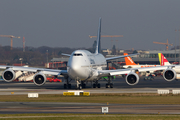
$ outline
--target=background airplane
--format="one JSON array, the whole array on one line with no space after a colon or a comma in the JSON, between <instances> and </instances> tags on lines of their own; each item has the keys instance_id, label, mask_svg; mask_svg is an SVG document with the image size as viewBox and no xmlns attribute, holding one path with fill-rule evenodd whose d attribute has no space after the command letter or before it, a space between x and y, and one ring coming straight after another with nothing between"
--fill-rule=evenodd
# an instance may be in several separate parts
<instances>
[{"instance_id":1,"label":"background airplane","mask_svg":"<svg viewBox=\"0 0 180 120\"><path fill-rule=\"evenodd\" d=\"M158 53L160 64L162 67L163 65L168 66L168 65L171 66L169 65L173 66L172 69L173 69L175 73L171 73L177 76L176 77L177 80L180 79L180 69L179 65L174 65L169 63L169 62L166 58L162 53Z\"/></svg>"},{"instance_id":2,"label":"background airplane","mask_svg":"<svg viewBox=\"0 0 180 120\"><path fill-rule=\"evenodd\" d=\"M141 65L137 64L133 61L131 57L127 56L129 57L125 57L125 59L124 57L126 65L123 66L123 68L137 68L148 67L152 67L161 66L159 65L146 65L148 64L144 65ZM124 55L129 55L126 53L124 53Z\"/></svg>"},{"instance_id":3,"label":"background airplane","mask_svg":"<svg viewBox=\"0 0 180 120\"><path fill-rule=\"evenodd\" d=\"M161 53L158 53L159 61L161 66L166 65L171 65L167 59L165 58L167 57L163 57L165 56Z\"/></svg>"},{"instance_id":4,"label":"background airplane","mask_svg":"<svg viewBox=\"0 0 180 120\"><path fill-rule=\"evenodd\" d=\"M124 68L137 68L150 67L154 67L167 65L171 65L168 61L164 56L162 53L158 53L160 65L152 65L144 64L146 65L141 64L141 65L135 63L130 56L126 57L125 58L125 62L127 64L122 67ZM143 72L139 75L144 75L147 76L143 79L145 80L149 80L147 79L152 80L155 78L152 76L155 76L160 73L162 73L162 71L145 71L147 72ZM129 55L126 53L124 53L124 55Z\"/></svg>"},{"instance_id":5,"label":"background airplane","mask_svg":"<svg viewBox=\"0 0 180 120\"><path fill-rule=\"evenodd\" d=\"M152 65L144 64L146 65L140 64L142 65L137 64L133 61L131 57L127 56L129 57L125 57L125 61L126 65L123 65L123 68L127 68L125 69L130 68L137 68L150 67L154 67L159 66L161 65ZM154 76L156 76L157 72L158 71L153 71L155 70L151 71L147 71L139 73L140 76L145 76L144 80L154 80ZM126 53L124 53L124 55L129 55Z\"/></svg>"}]
</instances>

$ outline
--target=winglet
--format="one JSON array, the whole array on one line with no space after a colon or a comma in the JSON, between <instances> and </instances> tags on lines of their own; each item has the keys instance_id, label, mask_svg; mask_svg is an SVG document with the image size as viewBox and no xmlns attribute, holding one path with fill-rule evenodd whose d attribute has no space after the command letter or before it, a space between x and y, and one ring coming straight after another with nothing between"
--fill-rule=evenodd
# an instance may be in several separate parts
<instances>
[{"instance_id":1,"label":"winglet","mask_svg":"<svg viewBox=\"0 0 180 120\"><path fill-rule=\"evenodd\" d=\"M171 65L167 59L165 58L167 57L163 57L165 56L161 53L158 53L160 65L162 66L167 65Z\"/></svg>"},{"instance_id":2,"label":"winglet","mask_svg":"<svg viewBox=\"0 0 180 120\"><path fill-rule=\"evenodd\" d=\"M99 25L97 39L97 43L96 47L95 54L97 54L101 52L101 46L100 42L101 36L101 18L99 18Z\"/></svg>"},{"instance_id":3,"label":"winglet","mask_svg":"<svg viewBox=\"0 0 180 120\"><path fill-rule=\"evenodd\" d=\"M126 65L138 65L135 63L134 62L131 58L132 57L127 56L129 57L125 57L125 61ZM124 52L124 56L129 54L125 53Z\"/></svg>"}]
</instances>

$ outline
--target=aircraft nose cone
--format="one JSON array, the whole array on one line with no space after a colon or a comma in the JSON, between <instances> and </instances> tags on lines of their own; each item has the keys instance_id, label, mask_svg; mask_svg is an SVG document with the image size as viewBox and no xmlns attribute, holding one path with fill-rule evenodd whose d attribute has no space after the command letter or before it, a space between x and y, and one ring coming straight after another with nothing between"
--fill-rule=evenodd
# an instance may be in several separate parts
<instances>
[{"instance_id":1,"label":"aircraft nose cone","mask_svg":"<svg viewBox=\"0 0 180 120\"><path fill-rule=\"evenodd\" d=\"M75 64L71 64L71 69L74 71L78 71L80 67L78 66L80 65Z\"/></svg>"},{"instance_id":2,"label":"aircraft nose cone","mask_svg":"<svg viewBox=\"0 0 180 120\"><path fill-rule=\"evenodd\" d=\"M81 69L80 70L81 65L80 67L81 64L77 61L79 60L75 60L73 58L69 66L69 71L70 75L74 78L74 77L79 76L79 73Z\"/></svg>"}]
</instances>

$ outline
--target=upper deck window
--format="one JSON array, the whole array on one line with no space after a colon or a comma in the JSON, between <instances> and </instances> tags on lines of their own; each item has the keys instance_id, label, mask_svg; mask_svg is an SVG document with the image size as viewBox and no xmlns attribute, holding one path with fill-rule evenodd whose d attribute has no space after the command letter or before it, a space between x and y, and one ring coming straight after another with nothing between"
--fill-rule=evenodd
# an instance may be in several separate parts
<instances>
[{"instance_id":1,"label":"upper deck window","mask_svg":"<svg viewBox=\"0 0 180 120\"><path fill-rule=\"evenodd\" d=\"M80 53L74 53L73 57L74 56L84 56Z\"/></svg>"}]
</instances>

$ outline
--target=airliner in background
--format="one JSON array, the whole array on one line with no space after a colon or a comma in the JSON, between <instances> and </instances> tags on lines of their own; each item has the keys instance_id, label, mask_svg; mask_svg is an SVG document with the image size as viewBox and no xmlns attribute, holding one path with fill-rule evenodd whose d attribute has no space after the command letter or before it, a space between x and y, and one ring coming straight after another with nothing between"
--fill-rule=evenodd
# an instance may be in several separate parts
<instances>
[{"instance_id":1,"label":"airliner in background","mask_svg":"<svg viewBox=\"0 0 180 120\"><path fill-rule=\"evenodd\" d=\"M176 66L161 66L157 67L141 68L121 69L113 70L106 70L107 66L107 61L110 60L127 57L127 56L131 56L130 55L107 58L106 58L100 53L101 49L100 47L101 31L101 17L99 20L99 24L97 42L95 53L92 53L86 50L78 50L74 51L71 55L67 54L63 54L70 57L69 58L67 65L67 70L63 70L45 69L41 68L25 67L12 66L0 65L0 69L5 69L2 75L3 79L7 82L10 82L14 80L21 75L17 74L20 70L23 74L24 71L28 72L32 72L35 74L33 78L33 82L38 86L45 84L46 80L46 75L49 74L56 76L61 75L63 75L66 80L66 84L64 84L64 88L71 88L71 84L70 83L71 79L76 81L77 85L77 89L81 89L85 86L85 82L89 81L94 82L93 87L97 87L100 88L100 84L97 82L103 77L109 77L108 82L106 85L107 89L109 87L113 88L113 84L111 81L111 76L128 74L127 75L125 79L128 85L134 85L138 83L139 81L139 77L136 73L138 70L138 72L154 70L164 70L164 71L163 75L165 80L170 81L174 80L176 75L176 73L172 68Z\"/></svg>"},{"instance_id":2,"label":"airliner in background","mask_svg":"<svg viewBox=\"0 0 180 120\"><path fill-rule=\"evenodd\" d=\"M159 65L155 65L143 64L136 64L132 59L130 56L124 58L125 60L126 65L123 65L123 68L127 68L125 69L130 68L136 68L151 67L155 67L159 66L170 65L170 64L167 60L163 55L162 53L158 53L159 59L160 64ZM141 75L145 75L147 77L143 78L146 80L147 79L153 79L155 78L153 76L157 76L155 75L159 73L162 71L156 71L152 70L154 71L149 71L141 72ZM126 53L124 53L124 55L129 55ZM152 78L150 77L152 76Z\"/></svg>"},{"instance_id":3,"label":"airliner in background","mask_svg":"<svg viewBox=\"0 0 180 120\"><path fill-rule=\"evenodd\" d=\"M167 65L171 66L175 66L172 68L176 74L176 78L177 80L180 79L180 69L179 65L174 65L169 63L169 62L166 58L162 53L158 53L160 65L163 66L169 66Z\"/></svg>"},{"instance_id":4,"label":"airliner in background","mask_svg":"<svg viewBox=\"0 0 180 120\"><path fill-rule=\"evenodd\" d=\"M159 65L152 65L144 64L146 65L142 64L140 65L135 63L132 59L132 58L128 56L129 57L125 57L125 61L126 65L123 65L123 68L139 68L148 67L152 67L161 66ZM126 53L124 53L124 55L129 55ZM163 61L163 60L162 59L162 61Z\"/></svg>"},{"instance_id":5,"label":"airliner in background","mask_svg":"<svg viewBox=\"0 0 180 120\"><path fill-rule=\"evenodd\" d=\"M161 66L167 65L171 65L167 59L165 58L167 57L163 57L165 56L161 53L158 53L159 61Z\"/></svg>"},{"instance_id":6,"label":"airliner in background","mask_svg":"<svg viewBox=\"0 0 180 120\"><path fill-rule=\"evenodd\" d=\"M155 65L141 64L137 64L132 60L133 59L129 56L124 58L125 60L126 65L123 65L123 68L127 68L125 69L130 68L139 68L148 67L152 67L161 66L159 65ZM145 71L140 73L139 75L141 76L145 75L144 81L145 80L149 79L152 80L154 79L153 75L154 77L157 72L153 70L151 71ZM127 53L124 53L124 55L129 55Z\"/></svg>"},{"instance_id":7,"label":"airliner in background","mask_svg":"<svg viewBox=\"0 0 180 120\"><path fill-rule=\"evenodd\" d=\"M138 68L151 67L166 66L169 68L172 68L168 70L170 71L166 71L167 74L168 72L169 76L171 73L171 76L174 76L174 79L180 79L180 66L178 65L174 65L170 64L168 60L166 58L162 53L158 53L158 54L160 65L147 65L149 64L143 65L142 64L140 65L135 63L130 56L126 57L125 58L125 63L127 64L122 67L125 68ZM158 72L159 74L159 71L158 71L150 70L152 71L146 71L144 72L148 73L148 75L151 74L151 75ZM163 73L164 79L165 77L165 80L169 81L173 81L171 80L166 79L167 76L168 75L164 76L166 74L164 73L166 72L162 72L163 71L161 69L160 72L161 72ZM124 53L124 55L129 55L126 53Z\"/></svg>"}]
</instances>

